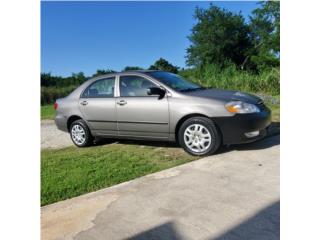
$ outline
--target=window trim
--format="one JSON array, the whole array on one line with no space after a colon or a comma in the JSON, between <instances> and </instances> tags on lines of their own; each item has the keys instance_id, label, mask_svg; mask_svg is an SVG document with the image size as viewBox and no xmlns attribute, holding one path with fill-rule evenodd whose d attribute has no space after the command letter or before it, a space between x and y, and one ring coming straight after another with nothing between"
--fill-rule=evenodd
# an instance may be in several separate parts
<instances>
[{"instance_id":1,"label":"window trim","mask_svg":"<svg viewBox=\"0 0 320 240\"><path fill-rule=\"evenodd\" d=\"M121 81L121 77L131 77L129 76L139 77L151 82L152 83L156 86L157 86L165 90L166 92L165 98L168 92L166 88L162 87L159 83L154 81L150 78L147 76L143 76L136 74L124 74L122 75L118 75L118 94L119 98L142 98L149 97L154 98L159 96L154 95L140 96L121 96L121 85L120 87Z\"/></svg>"},{"instance_id":2,"label":"window trim","mask_svg":"<svg viewBox=\"0 0 320 240\"><path fill-rule=\"evenodd\" d=\"M87 86L82 92L80 96L80 99L84 99L84 98L88 99L90 98L94 99L95 98L99 99L104 98L115 98L117 79L117 77L115 76L110 76L112 77L101 78L94 81ZM99 97L91 97L89 96L85 97L84 94L92 85L100 81L103 81L108 79L113 79L114 81L114 85L113 96L107 97L103 96Z\"/></svg>"}]
</instances>

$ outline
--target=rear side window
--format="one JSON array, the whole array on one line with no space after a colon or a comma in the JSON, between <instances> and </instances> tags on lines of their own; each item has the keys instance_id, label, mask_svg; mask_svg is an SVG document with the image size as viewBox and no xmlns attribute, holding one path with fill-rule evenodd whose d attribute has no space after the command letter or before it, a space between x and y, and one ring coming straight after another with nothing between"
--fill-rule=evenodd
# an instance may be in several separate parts
<instances>
[{"instance_id":1,"label":"rear side window","mask_svg":"<svg viewBox=\"0 0 320 240\"><path fill-rule=\"evenodd\" d=\"M81 97L84 98L109 98L114 97L114 91L115 81L115 77L111 77L111 78L102 79L98 80L90 85L83 93Z\"/></svg>"},{"instance_id":2,"label":"rear side window","mask_svg":"<svg viewBox=\"0 0 320 240\"><path fill-rule=\"evenodd\" d=\"M138 76L121 76L120 79L120 93L121 97L139 97L150 96L146 93L150 87L156 87L156 85L152 82L142 77Z\"/></svg>"}]
</instances>

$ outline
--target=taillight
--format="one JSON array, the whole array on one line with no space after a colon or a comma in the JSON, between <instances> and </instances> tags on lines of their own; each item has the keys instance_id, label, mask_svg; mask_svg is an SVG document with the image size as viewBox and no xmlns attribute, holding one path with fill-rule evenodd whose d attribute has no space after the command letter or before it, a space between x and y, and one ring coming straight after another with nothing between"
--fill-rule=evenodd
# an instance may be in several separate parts
<instances>
[{"instance_id":1,"label":"taillight","mask_svg":"<svg viewBox=\"0 0 320 240\"><path fill-rule=\"evenodd\" d=\"M55 111L58 107L58 105L55 101L54 106Z\"/></svg>"}]
</instances>

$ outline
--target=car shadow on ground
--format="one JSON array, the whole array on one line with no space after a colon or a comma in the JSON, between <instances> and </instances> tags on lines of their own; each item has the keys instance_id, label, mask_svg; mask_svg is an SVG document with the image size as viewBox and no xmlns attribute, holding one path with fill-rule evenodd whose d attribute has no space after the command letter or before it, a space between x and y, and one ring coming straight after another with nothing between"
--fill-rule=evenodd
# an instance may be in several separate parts
<instances>
[{"instance_id":1,"label":"car shadow on ground","mask_svg":"<svg viewBox=\"0 0 320 240\"><path fill-rule=\"evenodd\" d=\"M280 145L280 122L272 122L267 136L264 138L255 142L251 143L235 145L231 145L227 146L225 145L221 146L219 150L215 154L215 155L224 153L235 150L239 151L248 150L256 150L269 148L276 145ZM124 144L142 146L162 147L165 148L180 148L179 144L172 142L153 141L135 140L131 140L119 139L115 140L111 139L97 139L94 146L98 146L112 144Z\"/></svg>"},{"instance_id":2,"label":"car shadow on ground","mask_svg":"<svg viewBox=\"0 0 320 240\"><path fill-rule=\"evenodd\" d=\"M232 228L226 230L220 235L209 238L209 240L232 240L243 239L250 240L263 239L276 240L280 239L280 201L276 201L263 209L259 211L257 211L255 215L249 218L244 220L240 223ZM150 239L167 240L169 239L174 240L181 240L185 239L181 234L175 222L174 221L170 221L150 229L128 238L126 239L135 240L146 240Z\"/></svg>"}]
</instances>

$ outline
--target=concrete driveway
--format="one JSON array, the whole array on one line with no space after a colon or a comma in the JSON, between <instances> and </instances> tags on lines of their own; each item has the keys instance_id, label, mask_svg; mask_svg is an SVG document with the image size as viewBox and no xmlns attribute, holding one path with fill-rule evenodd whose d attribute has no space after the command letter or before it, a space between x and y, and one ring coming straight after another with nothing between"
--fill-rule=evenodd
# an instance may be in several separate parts
<instances>
[{"instance_id":1,"label":"concrete driveway","mask_svg":"<svg viewBox=\"0 0 320 240\"><path fill-rule=\"evenodd\" d=\"M42 239L79 239L87 240L140 239L212 239L226 240L241 239L255 239L264 240L279 239L280 226L279 159L280 136L276 135L253 144L227 148L219 154L205 158L112 187L47 206L41 209L41 220Z\"/></svg>"},{"instance_id":2,"label":"concrete driveway","mask_svg":"<svg viewBox=\"0 0 320 240\"><path fill-rule=\"evenodd\" d=\"M74 145L68 133L58 130L53 120L42 120L41 123L41 149L50 148L54 149L57 148L61 148L65 147L72 146Z\"/></svg>"}]
</instances>

